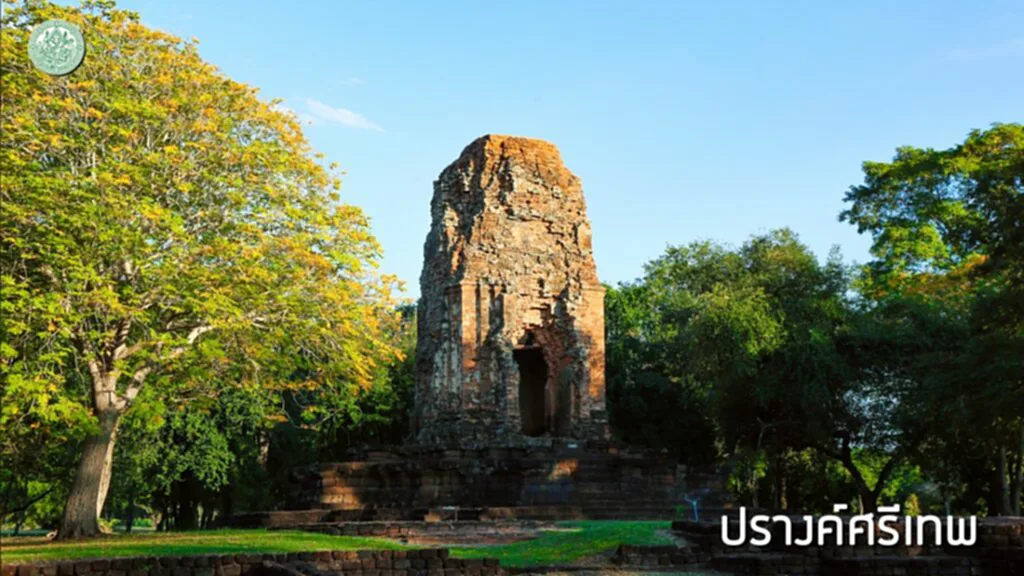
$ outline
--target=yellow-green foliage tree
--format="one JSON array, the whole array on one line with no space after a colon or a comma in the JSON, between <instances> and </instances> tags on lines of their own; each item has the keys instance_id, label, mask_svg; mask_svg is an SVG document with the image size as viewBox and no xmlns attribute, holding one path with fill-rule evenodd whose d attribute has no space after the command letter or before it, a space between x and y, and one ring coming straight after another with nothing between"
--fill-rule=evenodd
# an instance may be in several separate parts
<instances>
[{"instance_id":1,"label":"yellow-green foliage tree","mask_svg":"<svg viewBox=\"0 0 1024 576\"><path fill-rule=\"evenodd\" d=\"M199 57L196 44L143 26L135 15L105 2L86 2L80 10L32 1L7 6L2 23L0 188L3 298L2 355L3 384L2 437L44 433L58 422L84 421L85 445L58 533L63 539L95 535L109 480L119 421L143 388L157 386L195 396L197 389L230 373L239 386L314 388L323 385L343 394L369 384L376 366L397 354L386 335L394 318L389 278L377 275L378 246L360 209L339 202L340 183L333 166L325 168L306 142L294 117L259 99L255 89L229 79ZM52 77L34 68L27 56L27 40L34 25L58 17L79 25L87 42L87 61L69 76Z\"/></svg>"}]
</instances>

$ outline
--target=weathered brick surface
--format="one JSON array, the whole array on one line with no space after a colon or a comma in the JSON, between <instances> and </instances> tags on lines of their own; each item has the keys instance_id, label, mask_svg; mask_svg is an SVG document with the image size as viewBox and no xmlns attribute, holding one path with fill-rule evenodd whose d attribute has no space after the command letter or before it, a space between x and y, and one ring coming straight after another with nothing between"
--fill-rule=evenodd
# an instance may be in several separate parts
<instances>
[{"instance_id":1,"label":"weathered brick surface","mask_svg":"<svg viewBox=\"0 0 1024 576\"><path fill-rule=\"evenodd\" d=\"M660 567L661 568L687 566L708 561L708 557L699 548L687 546L648 546L620 545L611 560L613 564L623 567L648 568Z\"/></svg>"},{"instance_id":2,"label":"weathered brick surface","mask_svg":"<svg viewBox=\"0 0 1024 576\"><path fill-rule=\"evenodd\" d=\"M630 450L601 441L538 448L499 448L422 452L396 451L391 459L325 464L295 472L295 494L288 506L320 511L295 513L286 511L240 516L231 521L238 527L293 526L351 523L343 527L346 534L400 536L416 526L395 521L459 521L517 519L567 520L582 518L672 518L686 491L702 487L691 482L690 475L664 454L641 450Z\"/></svg>"},{"instance_id":3,"label":"weathered brick surface","mask_svg":"<svg viewBox=\"0 0 1024 576\"><path fill-rule=\"evenodd\" d=\"M276 576L316 576L318 572L339 573L354 576L370 576L386 574L403 574L407 576L428 576L427 562L434 563L444 576L497 576L506 574L496 559L450 559L447 549L426 549L428 550L317 552L312 553L215 555L178 557L102 559L79 561L24 563L2 563L2 576L37 576L47 572L64 573L70 568L76 575L89 576Z\"/></svg>"},{"instance_id":4,"label":"weathered brick surface","mask_svg":"<svg viewBox=\"0 0 1024 576\"><path fill-rule=\"evenodd\" d=\"M432 225L425 244L418 331L416 403L413 426L417 443L428 445L472 447L530 444L530 437L544 435L571 438L603 438L608 434L605 411L603 287L599 283L592 255L591 234L580 181L563 164L556 148L546 141L489 135L473 141L436 181L431 205ZM546 369L542 407L531 403L525 416L520 405L520 371L515 350L540 349Z\"/></svg>"}]
</instances>

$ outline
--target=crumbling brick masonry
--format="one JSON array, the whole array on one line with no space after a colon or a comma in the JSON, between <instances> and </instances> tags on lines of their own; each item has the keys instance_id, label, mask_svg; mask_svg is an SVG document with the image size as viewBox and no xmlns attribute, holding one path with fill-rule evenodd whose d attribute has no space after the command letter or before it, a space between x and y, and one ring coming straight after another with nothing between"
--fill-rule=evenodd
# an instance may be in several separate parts
<instances>
[{"instance_id":1,"label":"crumbling brick masonry","mask_svg":"<svg viewBox=\"0 0 1024 576\"><path fill-rule=\"evenodd\" d=\"M563 165L558 150L550 143L533 139L488 135L473 141L435 182L431 207L432 225L425 243L418 325L416 404L413 426L415 444L454 447L529 445L532 437L598 439L608 436L605 409L603 288L598 280L591 247L591 234L580 181Z\"/></svg>"}]
</instances>

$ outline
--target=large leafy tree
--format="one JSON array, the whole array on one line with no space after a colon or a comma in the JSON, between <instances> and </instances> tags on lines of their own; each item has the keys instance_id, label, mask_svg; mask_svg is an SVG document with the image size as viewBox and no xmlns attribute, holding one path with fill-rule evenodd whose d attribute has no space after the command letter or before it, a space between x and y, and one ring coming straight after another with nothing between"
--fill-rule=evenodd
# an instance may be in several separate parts
<instances>
[{"instance_id":1,"label":"large leafy tree","mask_svg":"<svg viewBox=\"0 0 1024 576\"><path fill-rule=\"evenodd\" d=\"M973 130L964 142L943 150L901 147L891 162L865 162L863 184L851 188L845 197L850 207L839 216L873 237L873 260L862 274L862 291L883 309L911 304L909 318L943 324L941 330L932 329L931 334L955 334L958 346L929 364L934 413L942 413L948 425L937 440L936 453L945 455L941 470L951 481L987 468L995 469L994 513L1019 514L1024 473L1024 202L1024 124L996 124L985 130ZM980 457L995 463L979 467L975 460ZM966 451L964 446L987 447Z\"/></svg>"},{"instance_id":2,"label":"large leafy tree","mask_svg":"<svg viewBox=\"0 0 1024 576\"><path fill-rule=\"evenodd\" d=\"M912 408L924 381L892 357L880 339L885 330L871 306L859 310L850 297L849 273L836 253L823 263L790 231L785 229L754 237L736 249L705 241L668 249L664 255L647 265L642 281L609 293L609 395L618 387L671 391L656 397L650 415L672 406L665 423L711 421L721 452L747 461L743 490L756 500L758 476L767 470L773 481L774 505L784 506L790 468L797 467L808 448L833 459L846 470L864 507L873 509L892 475L923 441L923 422ZM619 419L634 435L643 428L622 419L635 399L612 396ZM701 443L689 443L684 449L702 448L703 438ZM864 463L882 462L876 472ZM899 372L901 379L884 377Z\"/></svg>"},{"instance_id":3,"label":"large leafy tree","mask_svg":"<svg viewBox=\"0 0 1024 576\"><path fill-rule=\"evenodd\" d=\"M963 265L979 255L986 260L982 272L1007 272L1017 284L1024 280L1024 198L1024 124L995 124L989 130L973 130L964 142L946 150L924 149L907 146L899 148L892 162L867 162L863 163L864 183L851 188L844 198L851 206L839 216L873 237L872 280L889 288L919 278L915 273L947 271Z\"/></svg>"},{"instance_id":4,"label":"large leafy tree","mask_svg":"<svg viewBox=\"0 0 1024 576\"><path fill-rule=\"evenodd\" d=\"M818 449L839 460L854 478L861 504L872 511L893 477L923 452L935 433L945 424L943 414L948 411L935 394L943 374L958 367L957 360L962 342L962 314L912 298L903 298L879 302L858 298L846 324L835 334L836 351L842 360L843 382L838 398L841 410L835 412L832 443L819 443Z\"/></svg>"},{"instance_id":5,"label":"large leafy tree","mask_svg":"<svg viewBox=\"0 0 1024 576\"><path fill-rule=\"evenodd\" d=\"M714 463L718 455L714 425L707 390L686 374L672 369L667 363L671 356L672 346L665 334L666 327L654 306L656 301L647 283L641 281L616 287L608 286L605 299L607 401L612 428L617 436L629 443L668 450L687 465L704 466Z\"/></svg>"},{"instance_id":6,"label":"large leafy tree","mask_svg":"<svg viewBox=\"0 0 1024 576\"><path fill-rule=\"evenodd\" d=\"M110 3L88 2L79 10L32 0L5 10L0 51L0 135L0 233L4 313L3 346L3 437L24 422L84 422L84 445L59 532L62 539L97 534L121 417L147 386L188 398L201 396L208 382L233 381L244 387L314 388L332 386L343 392L370 385L377 363L395 353L383 327L395 316L389 301L390 281L374 273L379 250L361 210L339 202L337 175L312 153L294 117L259 99L254 89L229 79L199 57L196 44L143 26L134 14L114 9ZM54 17L77 23L87 42L87 61L69 76L51 77L31 66L25 44L34 25Z\"/></svg>"},{"instance_id":7,"label":"large leafy tree","mask_svg":"<svg viewBox=\"0 0 1024 576\"><path fill-rule=\"evenodd\" d=\"M831 338L843 314L844 273L836 258L823 267L790 230L780 230L754 237L734 251L720 246L698 250L678 250L660 263L664 266L655 277L656 283L693 300L678 316L680 344L686 345L688 357L680 357L679 366L691 365L696 377L713 385L718 417L728 447L744 446L760 449L767 443L784 445L795 426L808 424L802 415L808 403L822 409L830 404L822 395L836 377L836 360L831 354Z\"/></svg>"},{"instance_id":8,"label":"large leafy tree","mask_svg":"<svg viewBox=\"0 0 1024 576\"><path fill-rule=\"evenodd\" d=\"M127 529L140 514L150 516L155 527L178 530L205 527L235 513L287 506L294 495L289 477L294 469L321 461L351 456L349 450L368 444L398 444L407 430L406 413L412 381L412 349L415 345L415 308L405 304L398 309L403 321L391 327L396 331L390 337L402 351L404 356L377 366L372 383L366 390L350 391L341 387L279 390L233 386L230 381L203 388L211 393L189 399L161 388L147 388L121 420L121 441L134 449L117 451L105 517L119 516Z\"/></svg>"}]
</instances>

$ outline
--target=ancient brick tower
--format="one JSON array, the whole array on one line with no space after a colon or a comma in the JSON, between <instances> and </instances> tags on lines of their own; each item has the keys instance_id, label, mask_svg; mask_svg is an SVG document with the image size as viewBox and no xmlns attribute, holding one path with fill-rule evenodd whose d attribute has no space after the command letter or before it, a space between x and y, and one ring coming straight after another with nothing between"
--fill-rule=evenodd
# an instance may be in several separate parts
<instances>
[{"instance_id":1,"label":"ancient brick tower","mask_svg":"<svg viewBox=\"0 0 1024 576\"><path fill-rule=\"evenodd\" d=\"M555 146L541 140L490 135L474 140L435 182L431 206L432 224L425 243L418 322L416 405L413 421L414 443L452 447L509 446L537 443L536 437L555 437L581 440L603 438L608 434L605 411L603 289L598 280L592 255L590 230L580 180L565 167Z\"/></svg>"}]
</instances>

